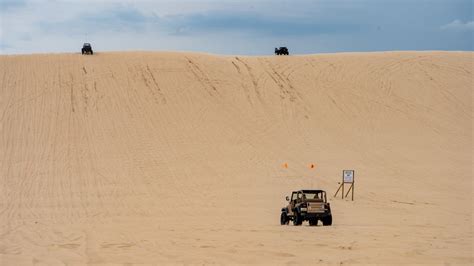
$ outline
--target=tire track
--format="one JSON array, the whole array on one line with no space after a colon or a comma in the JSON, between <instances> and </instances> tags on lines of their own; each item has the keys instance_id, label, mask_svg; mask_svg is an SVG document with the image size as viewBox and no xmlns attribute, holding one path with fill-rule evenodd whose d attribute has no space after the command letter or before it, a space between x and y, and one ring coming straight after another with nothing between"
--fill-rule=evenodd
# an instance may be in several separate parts
<instances>
[{"instance_id":1,"label":"tire track","mask_svg":"<svg viewBox=\"0 0 474 266\"><path fill-rule=\"evenodd\" d=\"M188 68L191 72L195 78L202 86L207 92L210 96L214 96L219 95L219 93L216 87L206 74L201 70L199 66L188 57L185 57L188 63Z\"/></svg>"},{"instance_id":2,"label":"tire track","mask_svg":"<svg viewBox=\"0 0 474 266\"><path fill-rule=\"evenodd\" d=\"M259 79L254 76L252 68L245 62L238 57L235 57L236 60L242 64L245 68L247 72L247 73L250 77L253 87L253 89L260 103L264 106L265 102L260 91L259 86Z\"/></svg>"},{"instance_id":3,"label":"tire track","mask_svg":"<svg viewBox=\"0 0 474 266\"><path fill-rule=\"evenodd\" d=\"M147 64L145 68L146 69L141 69L140 72L142 79L152 96L156 103L159 103L166 104L167 101L155 77L148 64ZM151 79L151 83L150 81L149 79Z\"/></svg>"}]
</instances>

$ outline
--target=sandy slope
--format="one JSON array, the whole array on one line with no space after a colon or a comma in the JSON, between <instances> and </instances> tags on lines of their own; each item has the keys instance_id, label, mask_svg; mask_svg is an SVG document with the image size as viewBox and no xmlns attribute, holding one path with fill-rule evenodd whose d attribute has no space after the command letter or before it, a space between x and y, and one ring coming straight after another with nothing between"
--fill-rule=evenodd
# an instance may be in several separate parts
<instances>
[{"instance_id":1,"label":"sandy slope","mask_svg":"<svg viewBox=\"0 0 474 266\"><path fill-rule=\"evenodd\" d=\"M0 56L0 265L43 264L189 263L258 264L293 263L303 264L326 263L473 263L473 175L472 102L474 54L469 52L415 52L359 53L280 57L229 57L187 53L155 53L129 52L82 56L78 54ZM335 224L331 227L279 226L279 212L291 190L300 188L324 188L330 193ZM332 198L344 168L356 169L356 202ZM307 168L310 163L316 163L316 169Z\"/></svg>"}]
</instances>

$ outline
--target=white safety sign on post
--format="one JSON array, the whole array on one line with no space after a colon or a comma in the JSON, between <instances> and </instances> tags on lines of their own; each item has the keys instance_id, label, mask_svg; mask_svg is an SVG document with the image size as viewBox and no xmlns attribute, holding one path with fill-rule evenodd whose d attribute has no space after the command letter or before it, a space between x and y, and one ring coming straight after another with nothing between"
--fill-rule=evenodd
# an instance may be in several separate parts
<instances>
[{"instance_id":1,"label":"white safety sign on post","mask_svg":"<svg viewBox=\"0 0 474 266\"><path fill-rule=\"evenodd\" d=\"M352 192L351 199L354 200L354 189L355 175L355 171L353 170L343 170L342 182L339 187L334 196L335 197L336 197L338 192L342 189L341 197L343 198L348 196L349 192ZM350 184L349 190L347 192L344 197L344 185L346 184Z\"/></svg>"},{"instance_id":2,"label":"white safety sign on post","mask_svg":"<svg viewBox=\"0 0 474 266\"><path fill-rule=\"evenodd\" d=\"M346 183L353 183L354 181L354 170L343 170L343 182Z\"/></svg>"}]
</instances>

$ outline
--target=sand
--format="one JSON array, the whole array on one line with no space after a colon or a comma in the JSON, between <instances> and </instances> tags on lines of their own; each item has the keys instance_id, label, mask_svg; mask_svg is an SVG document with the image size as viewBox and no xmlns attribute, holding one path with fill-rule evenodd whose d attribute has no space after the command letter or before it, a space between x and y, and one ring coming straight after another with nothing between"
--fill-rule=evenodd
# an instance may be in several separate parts
<instances>
[{"instance_id":1,"label":"sand","mask_svg":"<svg viewBox=\"0 0 474 266\"><path fill-rule=\"evenodd\" d=\"M0 265L163 264L352 264L448 263L473 265L473 74L474 52L398 52L352 53L275 57L220 56L194 53L155 52L99 52L90 57L77 54L15 55L0 56ZM279 226L280 209L286 204L284 197L301 188L317 188L327 190L333 213L333 226ZM334 197L344 169L355 169L355 201Z\"/></svg>"}]
</instances>

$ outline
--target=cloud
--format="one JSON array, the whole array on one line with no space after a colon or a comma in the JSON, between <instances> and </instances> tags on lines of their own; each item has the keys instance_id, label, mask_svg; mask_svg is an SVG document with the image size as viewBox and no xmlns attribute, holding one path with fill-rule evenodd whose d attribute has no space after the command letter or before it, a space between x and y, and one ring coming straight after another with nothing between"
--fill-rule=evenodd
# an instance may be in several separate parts
<instances>
[{"instance_id":1,"label":"cloud","mask_svg":"<svg viewBox=\"0 0 474 266\"><path fill-rule=\"evenodd\" d=\"M455 20L450 23L447 24L440 27L441 30L463 31L469 31L474 30L474 21L468 21L464 23L460 20Z\"/></svg>"},{"instance_id":2,"label":"cloud","mask_svg":"<svg viewBox=\"0 0 474 266\"><path fill-rule=\"evenodd\" d=\"M330 19L300 14L297 16L277 16L270 14L255 12L240 12L224 10L182 15L167 16L163 17L161 21L172 34L185 35L212 33L245 33L254 35L257 34L263 36L297 36L344 33L357 31L360 27L357 23L334 19Z\"/></svg>"},{"instance_id":3,"label":"cloud","mask_svg":"<svg viewBox=\"0 0 474 266\"><path fill-rule=\"evenodd\" d=\"M407 50L473 50L472 35L452 33L472 31L472 0L420 0L415 6L408 1L376 0L351 1L341 0L176 0L0 0L0 47L3 53L65 52L76 51L78 45L89 40L98 51L130 49L171 50L187 50L229 54L271 54L273 45L289 46L292 53L302 53L354 51ZM442 26L453 19L458 19Z\"/></svg>"},{"instance_id":4,"label":"cloud","mask_svg":"<svg viewBox=\"0 0 474 266\"><path fill-rule=\"evenodd\" d=\"M111 8L94 11L86 11L76 14L73 16L57 21L48 21L40 22L39 26L44 33L66 33L70 34L85 33L110 32L137 31L141 31L145 29L148 24L153 22L156 18L155 16L146 14L139 10L129 6L116 6Z\"/></svg>"},{"instance_id":5,"label":"cloud","mask_svg":"<svg viewBox=\"0 0 474 266\"><path fill-rule=\"evenodd\" d=\"M132 5L110 5L93 11L83 10L65 17L40 21L37 25L42 33L54 33L70 35L85 34L92 34L102 32L127 32L160 33L172 36L189 36L223 34L236 34L250 36L302 36L328 34L342 34L356 31L361 27L358 23L349 19L333 18L326 16L315 16L311 14L298 13L298 15L285 15L259 10L254 11L221 9L196 12L190 12L182 14L158 14L153 11L139 9Z\"/></svg>"},{"instance_id":6,"label":"cloud","mask_svg":"<svg viewBox=\"0 0 474 266\"><path fill-rule=\"evenodd\" d=\"M24 0L0 0L0 13L3 13L3 11L11 10L12 9L22 7L26 5L28 1Z\"/></svg>"}]
</instances>

